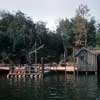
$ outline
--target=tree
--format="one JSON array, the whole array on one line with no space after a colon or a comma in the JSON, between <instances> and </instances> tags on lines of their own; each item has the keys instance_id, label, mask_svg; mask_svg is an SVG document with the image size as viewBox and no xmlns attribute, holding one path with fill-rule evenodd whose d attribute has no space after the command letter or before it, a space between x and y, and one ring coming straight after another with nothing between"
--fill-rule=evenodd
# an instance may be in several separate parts
<instances>
[{"instance_id":1,"label":"tree","mask_svg":"<svg viewBox=\"0 0 100 100\"><path fill-rule=\"evenodd\" d=\"M87 5L84 5L82 3L76 11L76 15L74 19L74 26L75 40L75 45L78 45L87 47L87 40L88 36L87 38L88 31L88 27L87 25L88 21L87 18L89 14L87 13L89 13L89 9L88 9Z\"/></svg>"},{"instance_id":2,"label":"tree","mask_svg":"<svg viewBox=\"0 0 100 100\"><path fill-rule=\"evenodd\" d=\"M100 22L97 26L96 39L96 48L99 49L100 49Z\"/></svg>"},{"instance_id":3,"label":"tree","mask_svg":"<svg viewBox=\"0 0 100 100\"><path fill-rule=\"evenodd\" d=\"M88 25L87 38L87 45L88 47L92 47L92 48L96 47L96 29L95 22L96 22L94 18L91 18L89 22L88 21Z\"/></svg>"},{"instance_id":4,"label":"tree","mask_svg":"<svg viewBox=\"0 0 100 100\"><path fill-rule=\"evenodd\" d=\"M31 19L31 18L25 16L25 14L20 11L19 10L16 14L12 14L10 13L5 11L1 11L0 14L1 19L0 20L0 28L1 34L2 32L4 36L8 37L8 39L5 39L10 41L5 43L7 45L6 47L10 46L9 47L10 58L12 58L14 59L15 58L18 58L16 60L18 64L19 63L21 62L19 62L22 57L23 55L25 59L26 57L26 55L29 51L33 45L36 33L35 26L35 25ZM7 48L5 52L9 51L8 50L8 48ZM11 57L11 55L15 57L14 58L13 58L13 57ZM1 35L1 37L3 40L4 38L3 36L3 39ZM7 44L10 42L10 45ZM4 52L4 50L1 51ZM2 42L1 45L3 44ZM5 48L4 46L3 49ZM17 60L19 60L18 62Z\"/></svg>"},{"instance_id":5,"label":"tree","mask_svg":"<svg viewBox=\"0 0 100 100\"><path fill-rule=\"evenodd\" d=\"M62 36L63 40L64 48L65 48L68 54L68 55L72 55L73 48L78 47L78 48L85 47L92 47L92 48L96 46L96 30L95 23L95 19L92 17L89 18L89 10L87 6L88 5L80 5L76 11L76 13L75 17L71 18L72 19L67 19L67 17L64 21L64 19L60 20L58 25L57 28L56 33L58 34L62 34L63 32L63 38Z\"/></svg>"}]
</instances>

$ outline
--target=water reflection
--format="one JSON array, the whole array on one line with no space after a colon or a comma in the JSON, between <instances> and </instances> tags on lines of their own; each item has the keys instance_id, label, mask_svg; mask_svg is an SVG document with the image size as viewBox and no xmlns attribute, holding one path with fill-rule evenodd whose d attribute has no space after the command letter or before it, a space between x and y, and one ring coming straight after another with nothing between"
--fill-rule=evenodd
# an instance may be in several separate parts
<instances>
[{"instance_id":1,"label":"water reflection","mask_svg":"<svg viewBox=\"0 0 100 100\"><path fill-rule=\"evenodd\" d=\"M3 77L0 78L0 100L100 100L100 76L97 77L96 75L89 75L87 76L83 75L76 77L75 77L72 75L67 75L66 77L63 75L52 75L54 76L45 77L44 80L40 79L34 79L36 80L30 79L7 79Z\"/></svg>"}]
</instances>

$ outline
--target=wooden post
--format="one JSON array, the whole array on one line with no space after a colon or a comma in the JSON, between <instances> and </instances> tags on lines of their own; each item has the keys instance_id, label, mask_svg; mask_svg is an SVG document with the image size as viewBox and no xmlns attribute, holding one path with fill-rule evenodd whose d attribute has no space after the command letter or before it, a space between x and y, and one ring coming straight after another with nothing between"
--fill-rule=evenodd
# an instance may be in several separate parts
<instances>
[{"instance_id":1,"label":"wooden post","mask_svg":"<svg viewBox=\"0 0 100 100\"><path fill-rule=\"evenodd\" d=\"M42 72L42 76L44 76L44 66L43 61L43 57L41 57L41 62Z\"/></svg>"},{"instance_id":2,"label":"wooden post","mask_svg":"<svg viewBox=\"0 0 100 100\"><path fill-rule=\"evenodd\" d=\"M67 79L67 73L66 66L68 65L65 65L65 79Z\"/></svg>"},{"instance_id":3,"label":"wooden post","mask_svg":"<svg viewBox=\"0 0 100 100\"><path fill-rule=\"evenodd\" d=\"M79 59L77 58L76 58L77 59L77 63L76 66L77 64L77 69L76 73L77 77L78 77L79 65L80 67L79 63Z\"/></svg>"},{"instance_id":4,"label":"wooden post","mask_svg":"<svg viewBox=\"0 0 100 100\"><path fill-rule=\"evenodd\" d=\"M88 69L89 66L87 62L88 62L87 55L90 55L90 52L89 54L87 53L85 60L85 65L86 77L88 75L89 67ZM91 57L92 59L92 56Z\"/></svg>"},{"instance_id":5,"label":"wooden post","mask_svg":"<svg viewBox=\"0 0 100 100\"><path fill-rule=\"evenodd\" d=\"M73 47L73 57L74 69L74 73L73 71L75 77L75 49Z\"/></svg>"},{"instance_id":6,"label":"wooden post","mask_svg":"<svg viewBox=\"0 0 100 100\"><path fill-rule=\"evenodd\" d=\"M95 55L95 72L96 70L95 75L97 75L97 55Z\"/></svg>"},{"instance_id":7,"label":"wooden post","mask_svg":"<svg viewBox=\"0 0 100 100\"><path fill-rule=\"evenodd\" d=\"M35 64L37 64L37 42L35 40Z\"/></svg>"},{"instance_id":8,"label":"wooden post","mask_svg":"<svg viewBox=\"0 0 100 100\"><path fill-rule=\"evenodd\" d=\"M55 66L56 70L56 74L58 77L57 69L57 65Z\"/></svg>"},{"instance_id":9,"label":"wooden post","mask_svg":"<svg viewBox=\"0 0 100 100\"><path fill-rule=\"evenodd\" d=\"M87 77L88 73L86 70L86 75Z\"/></svg>"}]
</instances>

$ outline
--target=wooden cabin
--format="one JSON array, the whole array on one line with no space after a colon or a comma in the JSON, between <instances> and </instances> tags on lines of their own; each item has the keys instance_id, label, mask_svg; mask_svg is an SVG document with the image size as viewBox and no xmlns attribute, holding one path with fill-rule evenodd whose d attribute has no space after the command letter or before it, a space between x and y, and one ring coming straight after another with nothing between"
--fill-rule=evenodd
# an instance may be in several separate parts
<instances>
[{"instance_id":1,"label":"wooden cabin","mask_svg":"<svg viewBox=\"0 0 100 100\"><path fill-rule=\"evenodd\" d=\"M75 54L76 61L76 65L78 69L78 71L83 72L98 72L96 71L100 72L100 52L98 52L86 49L87 48L82 48L78 50Z\"/></svg>"}]
</instances>

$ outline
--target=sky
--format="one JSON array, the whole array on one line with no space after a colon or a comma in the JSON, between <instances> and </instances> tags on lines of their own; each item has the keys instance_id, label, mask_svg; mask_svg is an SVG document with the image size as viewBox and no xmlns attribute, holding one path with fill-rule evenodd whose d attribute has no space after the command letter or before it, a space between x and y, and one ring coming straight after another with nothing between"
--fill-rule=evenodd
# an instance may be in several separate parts
<instances>
[{"instance_id":1,"label":"sky","mask_svg":"<svg viewBox=\"0 0 100 100\"><path fill-rule=\"evenodd\" d=\"M47 22L47 28L48 26L51 30L55 30L58 23L59 19L71 18L75 16L75 11L81 3L87 4L87 5L90 10L91 17L92 16L94 16L97 21L100 20L100 0L0 0L0 9L3 10L7 10L11 12L15 12L20 10L21 11L27 15L28 16L32 18L34 22L39 21L43 21Z\"/></svg>"}]
</instances>

